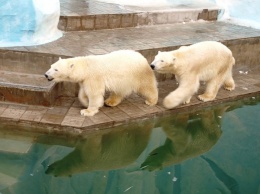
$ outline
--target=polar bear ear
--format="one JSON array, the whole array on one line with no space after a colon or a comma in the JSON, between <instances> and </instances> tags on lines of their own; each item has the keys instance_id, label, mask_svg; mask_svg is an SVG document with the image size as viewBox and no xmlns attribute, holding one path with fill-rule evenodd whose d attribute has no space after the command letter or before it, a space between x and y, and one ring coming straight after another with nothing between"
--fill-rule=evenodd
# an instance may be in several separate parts
<instances>
[{"instance_id":1,"label":"polar bear ear","mask_svg":"<svg viewBox=\"0 0 260 194\"><path fill-rule=\"evenodd\" d=\"M158 54L162 53L160 52L162 51L158 51Z\"/></svg>"},{"instance_id":2,"label":"polar bear ear","mask_svg":"<svg viewBox=\"0 0 260 194\"><path fill-rule=\"evenodd\" d=\"M176 58L177 57L173 56L172 61L173 64L175 64L176 60Z\"/></svg>"},{"instance_id":3,"label":"polar bear ear","mask_svg":"<svg viewBox=\"0 0 260 194\"><path fill-rule=\"evenodd\" d=\"M63 58L59 57L59 61L60 60Z\"/></svg>"}]
</instances>

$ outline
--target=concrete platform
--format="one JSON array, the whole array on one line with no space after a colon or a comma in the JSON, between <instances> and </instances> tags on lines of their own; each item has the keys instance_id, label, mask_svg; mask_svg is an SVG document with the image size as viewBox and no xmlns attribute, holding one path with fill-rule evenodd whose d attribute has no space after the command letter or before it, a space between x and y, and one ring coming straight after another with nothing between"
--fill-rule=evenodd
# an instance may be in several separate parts
<instances>
[{"instance_id":1,"label":"concrete platform","mask_svg":"<svg viewBox=\"0 0 260 194\"><path fill-rule=\"evenodd\" d=\"M60 27L64 24L64 36L58 40L47 44L29 47L0 48L0 120L2 127L12 130L35 131L42 133L72 133L76 134L88 132L94 129L102 129L131 122L159 116L165 114L173 114L183 111L188 111L249 96L256 97L260 95L260 30L216 21L194 22L190 20L182 21L186 17L181 10L177 16L183 23L170 23L174 17L171 12L154 11L149 8L141 8L144 10L133 11L137 8L122 9L116 5L91 1L87 1L87 7L83 6L84 1L78 1L62 0L61 7L62 12ZM206 103L199 102L194 95L190 104L180 106L171 110L165 110L161 104L163 98L177 87L172 75L156 75L159 82L159 93L160 97L158 105L151 107L144 104L144 100L140 96L132 95L115 108L103 107L99 113L93 117L83 117L79 113L82 108L77 99L78 86L70 83L55 84L46 80L43 75L50 66L61 57L65 58L77 56L102 54L121 49L132 49L141 52L150 63L159 50L164 51L176 49L183 45L187 45L206 40L220 41L231 49L236 60L236 64L234 68L234 78L237 86L235 91L229 92L221 89L216 100ZM94 26L87 30L82 28L68 29L69 20L74 18L77 24L79 20L81 25L84 17L94 17ZM163 17L166 22L158 22L153 25L147 25L152 23L134 24L134 15L142 13L150 15L156 14L157 21L163 21ZM120 17L120 26L96 28L96 23L111 24L116 21L115 17ZM206 9L195 18L211 16ZM129 26L121 26L128 23L121 18L128 17L132 18ZM67 23L62 22L62 17L67 18ZM204 89L202 85L200 92ZM101 20L100 16L105 17ZM109 20L112 16L113 21Z\"/></svg>"},{"instance_id":2,"label":"concrete platform","mask_svg":"<svg viewBox=\"0 0 260 194\"><path fill-rule=\"evenodd\" d=\"M182 5L178 6L171 5L167 6L147 7L125 6L114 4L102 2L94 0L79 0L75 1L69 0L61 0L61 15L59 25L59 29L66 31L84 31L104 29L110 29L131 27L151 25L170 24L183 22L196 21L202 19L206 21L212 21L217 20L218 15L221 11L221 9L217 7L208 5L207 7L186 6Z\"/></svg>"}]
</instances>

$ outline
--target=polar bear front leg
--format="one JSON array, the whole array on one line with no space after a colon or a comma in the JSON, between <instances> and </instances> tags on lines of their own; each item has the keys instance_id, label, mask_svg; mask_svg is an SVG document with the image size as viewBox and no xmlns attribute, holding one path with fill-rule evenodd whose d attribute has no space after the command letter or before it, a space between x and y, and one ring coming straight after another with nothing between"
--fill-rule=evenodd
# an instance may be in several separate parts
<instances>
[{"instance_id":1,"label":"polar bear front leg","mask_svg":"<svg viewBox=\"0 0 260 194\"><path fill-rule=\"evenodd\" d=\"M187 97L185 100L184 98L183 104L189 104L192 97L193 96L191 96ZM179 84L180 80L180 76L176 75L175 76L176 84ZM182 46L185 47L187 46ZM181 46L181 48L182 48L182 47Z\"/></svg>"},{"instance_id":2,"label":"polar bear front leg","mask_svg":"<svg viewBox=\"0 0 260 194\"><path fill-rule=\"evenodd\" d=\"M186 90L183 88L177 88L177 89L169 94L164 98L163 103L164 107L168 109L171 109L179 105L184 102L187 97L187 95L191 95L189 94L187 94Z\"/></svg>"},{"instance_id":3,"label":"polar bear front leg","mask_svg":"<svg viewBox=\"0 0 260 194\"><path fill-rule=\"evenodd\" d=\"M84 116L93 116L100 111L98 110L100 109L93 107L92 108L90 107L86 109L82 109L80 112L81 115Z\"/></svg>"},{"instance_id":4,"label":"polar bear front leg","mask_svg":"<svg viewBox=\"0 0 260 194\"><path fill-rule=\"evenodd\" d=\"M94 95L89 95L89 105L87 109L83 109L80 111L81 115L86 116L93 116L97 113L99 112L99 108L103 106L104 102L104 98L102 94L101 95L97 95L98 94Z\"/></svg>"},{"instance_id":5,"label":"polar bear front leg","mask_svg":"<svg viewBox=\"0 0 260 194\"><path fill-rule=\"evenodd\" d=\"M82 84L80 84L80 87L78 96L79 100L84 107L88 107L88 98L83 88Z\"/></svg>"},{"instance_id":6,"label":"polar bear front leg","mask_svg":"<svg viewBox=\"0 0 260 194\"><path fill-rule=\"evenodd\" d=\"M164 98L163 103L164 107L168 109L174 108L182 103L189 103L190 100L193 94L196 93L199 87L199 80L195 75L192 80L194 81L191 83L185 79L180 80L180 84L179 87Z\"/></svg>"},{"instance_id":7,"label":"polar bear front leg","mask_svg":"<svg viewBox=\"0 0 260 194\"><path fill-rule=\"evenodd\" d=\"M192 97L192 96L188 97L183 103L184 104L189 104Z\"/></svg>"},{"instance_id":8,"label":"polar bear front leg","mask_svg":"<svg viewBox=\"0 0 260 194\"><path fill-rule=\"evenodd\" d=\"M104 103L104 98L102 94L94 94L93 96L93 94L88 96L89 98L89 105L87 109L82 109L80 113L82 114L80 115L87 116L93 116L97 113L98 113L100 107L102 107Z\"/></svg>"},{"instance_id":9,"label":"polar bear front leg","mask_svg":"<svg viewBox=\"0 0 260 194\"><path fill-rule=\"evenodd\" d=\"M100 84L100 85L92 83L91 86L92 87L84 86L84 91L87 93L89 101L89 104L87 109L83 109L80 111L81 115L86 116L93 116L97 113L99 112L99 108L103 106L104 102L104 97L105 87Z\"/></svg>"}]
</instances>

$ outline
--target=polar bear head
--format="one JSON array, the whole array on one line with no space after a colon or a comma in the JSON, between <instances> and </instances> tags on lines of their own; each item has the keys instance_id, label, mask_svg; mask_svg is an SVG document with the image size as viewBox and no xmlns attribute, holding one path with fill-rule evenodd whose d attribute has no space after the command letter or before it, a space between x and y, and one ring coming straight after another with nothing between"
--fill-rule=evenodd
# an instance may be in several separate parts
<instances>
[{"instance_id":1,"label":"polar bear head","mask_svg":"<svg viewBox=\"0 0 260 194\"><path fill-rule=\"evenodd\" d=\"M157 55L156 55L154 60L150 65L152 69L160 73L172 73L174 71L175 67L175 63L176 57L175 57L173 52L172 51L166 52L161 52L159 51Z\"/></svg>"},{"instance_id":2,"label":"polar bear head","mask_svg":"<svg viewBox=\"0 0 260 194\"><path fill-rule=\"evenodd\" d=\"M74 64L68 59L63 59L59 58L59 60L53 64L52 64L50 68L45 74L45 77L49 80L47 81L52 81L52 80L56 82L67 81L71 81L70 78L71 72L74 66Z\"/></svg>"}]
</instances>

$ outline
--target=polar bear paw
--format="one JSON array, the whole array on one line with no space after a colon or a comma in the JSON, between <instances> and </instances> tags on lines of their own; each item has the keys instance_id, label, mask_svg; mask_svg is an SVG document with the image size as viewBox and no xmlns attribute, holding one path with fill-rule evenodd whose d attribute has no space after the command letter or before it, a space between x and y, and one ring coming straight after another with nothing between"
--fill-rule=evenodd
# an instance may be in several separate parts
<instances>
[{"instance_id":1,"label":"polar bear paw","mask_svg":"<svg viewBox=\"0 0 260 194\"><path fill-rule=\"evenodd\" d=\"M235 89L235 86L233 85L224 85L224 89L229 90L227 91L231 91Z\"/></svg>"},{"instance_id":2,"label":"polar bear paw","mask_svg":"<svg viewBox=\"0 0 260 194\"><path fill-rule=\"evenodd\" d=\"M98 114L98 109L94 108L96 109L91 108L93 109L87 108L89 109L82 109L80 112L81 115L84 116L94 116L97 112Z\"/></svg>"},{"instance_id":3,"label":"polar bear paw","mask_svg":"<svg viewBox=\"0 0 260 194\"><path fill-rule=\"evenodd\" d=\"M123 99L118 97L118 98L113 97L115 98L109 97L111 98L106 99L105 101L105 105L112 107L116 106L121 103L122 100Z\"/></svg>"},{"instance_id":4,"label":"polar bear paw","mask_svg":"<svg viewBox=\"0 0 260 194\"><path fill-rule=\"evenodd\" d=\"M210 95L204 94L200 95L198 95L198 99L204 102L210 101L215 99L215 97Z\"/></svg>"},{"instance_id":5,"label":"polar bear paw","mask_svg":"<svg viewBox=\"0 0 260 194\"><path fill-rule=\"evenodd\" d=\"M229 90L227 91L231 91L235 89L235 83L232 77L230 78L224 82L224 89Z\"/></svg>"},{"instance_id":6,"label":"polar bear paw","mask_svg":"<svg viewBox=\"0 0 260 194\"><path fill-rule=\"evenodd\" d=\"M145 100L145 104L146 104L150 106L154 106L157 102L158 101L153 101Z\"/></svg>"},{"instance_id":7,"label":"polar bear paw","mask_svg":"<svg viewBox=\"0 0 260 194\"><path fill-rule=\"evenodd\" d=\"M183 103L184 104L189 104L191 99L192 98L190 98L186 99Z\"/></svg>"}]
</instances>

